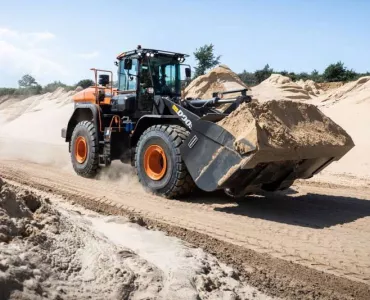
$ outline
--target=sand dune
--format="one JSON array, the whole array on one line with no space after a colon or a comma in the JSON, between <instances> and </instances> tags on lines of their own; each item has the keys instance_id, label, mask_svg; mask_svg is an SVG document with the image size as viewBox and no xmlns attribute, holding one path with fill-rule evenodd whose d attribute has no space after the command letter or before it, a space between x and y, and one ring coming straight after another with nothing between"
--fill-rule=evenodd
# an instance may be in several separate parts
<instances>
[{"instance_id":1,"label":"sand dune","mask_svg":"<svg viewBox=\"0 0 370 300\"><path fill-rule=\"evenodd\" d=\"M200 76L191 82L186 88L184 94L185 97L197 98L206 99L212 98L212 93L217 92L221 92L229 90L242 89L247 87L234 72L232 72L230 68L224 65L220 65L207 73L207 74ZM224 96L227 98L231 98L235 96L235 94L229 94ZM236 94L240 96L240 93Z\"/></svg>"},{"instance_id":2,"label":"sand dune","mask_svg":"<svg viewBox=\"0 0 370 300\"><path fill-rule=\"evenodd\" d=\"M315 97L316 95L313 88L311 83L300 82L300 83L293 82L289 77L283 76L279 74L272 74L271 76L258 85L252 88L252 94L253 98L259 101L263 102L273 100L293 100L302 101L309 100Z\"/></svg>"},{"instance_id":3,"label":"sand dune","mask_svg":"<svg viewBox=\"0 0 370 300\"><path fill-rule=\"evenodd\" d=\"M25 99L13 98L8 98L0 104L0 155L3 157L11 157L28 160L39 163L49 163L68 166L69 158L68 147L61 136L61 129L66 126L73 111L73 103L71 97L75 92L66 92L61 88L54 92L30 97Z\"/></svg>"},{"instance_id":4,"label":"sand dune","mask_svg":"<svg viewBox=\"0 0 370 300\"><path fill-rule=\"evenodd\" d=\"M370 127L370 119L369 115L370 107L370 76L360 78L355 82L350 82L335 90L330 91L318 98L316 103L321 110L336 122L348 131L354 140L356 146L340 161L332 165L328 170L334 173L367 178L370 178Z\"/></svg>"},{"instance_id":5,"label":"sand dune","mask_svg":"<svg viewBox=\"0 0 370 300\"><path fill-rule=\"evenodd\" d=\"M324 104L330 105L335 104L339 102L342 103L344 102L353 104L370 103L370 76L364 76L355 81L346 84L336 89L331 90L321 96L319 99L320 102L328 102Z\"/></svg>"}]
</instances>

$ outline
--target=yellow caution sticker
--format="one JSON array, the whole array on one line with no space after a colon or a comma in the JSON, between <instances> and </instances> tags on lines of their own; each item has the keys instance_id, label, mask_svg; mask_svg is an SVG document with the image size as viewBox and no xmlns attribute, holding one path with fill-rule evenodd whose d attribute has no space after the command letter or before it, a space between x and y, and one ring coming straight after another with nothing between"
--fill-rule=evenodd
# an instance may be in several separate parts
<instances>
[{"instance_id":1,"label":"yellow caution sticker","mask_svg":"<svg viewBox=\"0 0 370 300\"><path fill-rule=\"evenodd\" d=\"M173 103L172 108L176 113L179 111L179 108L174 104Z\"/></svg>"},{"instance_id":2,"label":"yellow caution sticker","mask_svg":"<svg viewBox=\"0 0 370 300\"><path fill-rule=\"evenodd\" d=\"M191 129L192 127L192 123L184 113L181 109L180 109L174 104L173 103L172 108L185 124L187 126Z\"/></svg>"}]
</instances>

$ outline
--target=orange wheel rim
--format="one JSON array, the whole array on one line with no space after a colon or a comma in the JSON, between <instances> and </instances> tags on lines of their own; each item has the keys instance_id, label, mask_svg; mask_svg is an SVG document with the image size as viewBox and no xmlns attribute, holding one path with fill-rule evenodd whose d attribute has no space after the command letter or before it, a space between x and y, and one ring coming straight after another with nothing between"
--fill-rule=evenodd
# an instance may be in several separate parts
<instances>
[{"instance_id":1,"label":"orange wheel rim","mask_svg":"<svg viewBox=\"0 0 370 300\"><path fill-rule=\"evenodd\" d=\"M153 180L159 180L163 178L166 172L167 168L167 161L165 153L163 149L163 148L158 145L150 145L146 150L144 154L144 168L147 175L147 176Z\"/></svg>"},{"instance_id":2,"label":"orange wheel rim","mask_svg":"<svg viewBox=\"0 0 370 300\"><path fill-rule=\"evenodd\" d=\"M76 141L75 144L75 157L77 162L82 164L83 163L84 163L87 157L87 145L85 137L79 136Z\"/></svg>"}]
</instances>

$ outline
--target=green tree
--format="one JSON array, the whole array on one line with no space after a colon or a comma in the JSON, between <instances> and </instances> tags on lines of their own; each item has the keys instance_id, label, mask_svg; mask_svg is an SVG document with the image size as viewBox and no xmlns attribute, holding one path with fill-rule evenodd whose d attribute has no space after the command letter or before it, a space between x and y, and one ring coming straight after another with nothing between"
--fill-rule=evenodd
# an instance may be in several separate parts
<instances>
[{"instance_id":1,"label":"green tree","mask_svg":"<svg viewBox=\"0 0 370 300\"><path fill-rule=\"evenodd\" d=\"M322 75L315 69L311 72L310 77L310 79L316 82L322 82L323 78L322 80Z\"/></svg>"},{"instance_id":2,"label":"green tree","mask_svg":"<svg viewBox=\"0 0 370 300\"><path fill-rule=\"evenodd\" d=\"M18 79L18 83L21 88L25 88L35 86L39 85L38 84L35 79L35 78L28 74L25 74L19 81Z\"/></svg>"},{"instance_id":3,"label":"green tree","mask_svg":"<svg viewBox=\"0 0 370 300\"><path fill-rule=\"evenodd\" d=\"M352 70L348 70L344 65L343 62L340 61L335 64L330 64L325 70L323 74L323 79L328 82L345 81L353 80L354 79L358 77L358 74Z\"/></svg>"},{"instance_id":4,"label":"green tree","mask_svg":"<svg viewBox=\"0 0 370 300\"><path fill-rule=\"evenodd\" d=\"M306 80L310 79L310 75L309 74L305 72L300 72L302 73L297 74L297 80L300 80L301 79L305 81Z\"/></svg>"},{"instance_id":5,"label":"green tree","mask_svg":"<svg viewBox=\"0 0 370 300\"><path fill-rule=\"evenodd\" d=\"M193 53L197 62L197 66L195 68L194 78L196 78L201 75L204 75L206 71L207 70L219 64L221 56L215 56L214 51L214 46L213 44L207 45L207 44L199 48L196 49L194 53Z\"/></svg>"},{"instance_id":6,"label":"green tree","mask_svg":"<svg viewBox=\"0 0 370 300\"><path fill-rule=\"evenodd\" d=\"M254 74L254 75L256 79L258 84L270 77L273 72L273 70L274 69L270 68L269 64L266 64L264 68L260 70L256 70Z\"/></svg>"},{"instance_id":7,"label":"green tree","mask_svg":"<svg viewBox=\"0 0 370 300\"><path fill-rule=\"evenodd\" d=\"M67 85L59 81L55 81L53 82L48 84L44 86L43 91L43 92L47 93L48 92L53 92L60 87L65 88L67 88Z\"/></svg>"},{"instance_id":8,"label":"green tree","mask_svg":"<svg viewBox=\"0 0 370 300\"><path fill-rule=\"evenodd\" d=\"M345 77L345 81L349 81L357 79L362 76L361 74L357 74L356 72L351 69L352 70L346 70Z\"/></svg>"},{"instance_id":9,"label":"green tree","mask_svg":"<svg viewBox=\"0 0 370 300\"><path fill-rule=\"evenodd\" d=\"M75 86L77 87L80 86L85 89L86 88L91 87L89 86L94 86L95 84L95 82L93 80L89 79L82 79L84 80L80 80Z\"/></svg>"},{"instance_id":10,"label":"green tree","mask_svg":"<svg viewBox=\"0 0 370 300\"><path fill-rule=\"evenodd\" d=\"M239 78L248 86L253 86L257 84L257 80L254 74L255 73L247 72L245 69L243 72L238 74Z\"/></svg>"},{"instance_id":11,"label":"green tree","mask_svg":"<svg viewBox=\"0 0 370 300\"><path fill-rule=\"evenodd\" d=\"M285 70L281 71L278 73L281 74L281 75L289 77L289 72Z\"/></svg>"},{"instance_id":12,"label":"green tree","mask_svg":"<svg viewBox=\"0 0 370 300\"><path fill-rule=\"evenodd\" d=\"M0 96L6 96L16 94L14 93L18 90L14 88L0 88Z\"/></svg>"}]
</instances>

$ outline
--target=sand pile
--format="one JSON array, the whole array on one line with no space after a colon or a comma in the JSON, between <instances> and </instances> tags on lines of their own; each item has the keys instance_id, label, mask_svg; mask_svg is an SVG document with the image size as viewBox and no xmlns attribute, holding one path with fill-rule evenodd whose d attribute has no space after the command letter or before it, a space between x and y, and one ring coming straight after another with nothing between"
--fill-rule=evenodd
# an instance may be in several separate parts
<instances>
[{"instance_id":1,"label":"sand pile","mask_svg":"<svg viewBox=\"0 0 370 300\"><path fill-rule=\"evenodd\" d=\"M228 67L224 65L220 65L207 73L207 74L200 76L191 82L186 88L184 93L184 97L196 98L207 99L212 98L212 93L216 92L220 92L229 90L242 89L247 87L236 74ZM240 95L240 93L235 94L228 94L223 98L231 98Z\"/></svg>"},{"instance_id":2,"label":"sand pile","mask_svg":"<svg viewBox=\"0 0 370 300\"><path fill-rule=\"evenodd\" d=\"M304 83L303 86L299 84L292 81L289 77L283 76L279 74L272 74L269 78L265 80L258 85L252 88L252 98L262 102L273 100L289 100L304 101L309 100L316 95L310 83Z\"/></svg>"},{"instance_id":3,"label":"sand pile","mask_svg":"<svg viewBox=\"0 0 370 300\"><path fill-rule=\"evenodd\" d=\"M61 129L67 125L74 108L72 100L73 91L67 92L60 88L54 92L30 97L25 99L21 99L9 97L0 104L0 157L25 159L39 163L63 163L69 161L68 152L68 146L61 137Z\"/></svg>"},{"instance_id":4,"label":"sand pile","mask_svg":"<svg viewBox=\"0 0 370 300\"><path fill-rule=\"evenodd\" d=\"M0 201L0 299L7 299L112 299L127 299L131 296L143 296L152 291L155 296L161 286L160 274L144 261L127 251L123 251L103 240L96 237L93 232L86 231L66 218L53 208L45 199L41 199L33 194L15 189L5 184L1 188Z\"/></svg>"},{"instance_id":5,"label":"sand pile","mask_svg":"<svg viewBox=\"0 0 370 300\"><path fill-rule=\"evenodd\" d=\"M30 113L35 112L53 107L58 108L71 103L71 96L74 95L75 91L66 92L63 88L59 88L51 93L44 93L46 94L32 96L24 99L22 98L5 96L3 100L4 101L0 101L0 123L9 122L16 119L21 116Z\"/></svg>"},{"instance_id":6,"label":"sand pile","mask_svg":"<svg viewBox=\"0 0 370 300\"><path fill-rule=\"evenodd\" d=\"M355 81L346 84L337 89L332 90L328 92L319 99L322 102L328 102L324 104L333 104L337 102L341 102L345 101L354 104L358 104L368 102L370 102L370 76L364 76Z\"/></svg>"},{"instance_id":7,"label":"sand pile","mask_svg":"<svg viewBox=\"0 0 370 300\"><path fill-rule=\"evenodd\" d=\"M337 89L344 85L344 82L324 82L322 83L317 83L317 84L322 91L327 92L327 91Z\"/></svg>"},{"instance_id":8,"label":"sand pile","mask_svg":"<svg viewBox=\"0 0 370 300\"><path fill-rule=\"evenodd\" d=\"M149 231L120 217L103 217L97 214L58 200L43 198L35 194L7 184L0 180L0 299L177 299L245 299L249 298L260 299L271 299L253 288L242 283L237 272L231 268L218 262L216 258L199 249L191 249L180 243L177 239L166 236L162 233Z\"/></svg>"},{"instance_id":9,"label":"sand pile","mask_svg":"<svg viewBox=\"0 0 370 300\"><path fill-rule=\"evenodd\" d=\"M45 142L53 144L60 144L61 140L60 136L61 128L66 126L73 111L72 95L76 92L72 91L66 93L63 88L59 88L54 92L41 95L32 96L22 100L15 98L9 98L0 105L0 137L5 138L12 138L26 140L36 142Z\"/></svg>"},{"instance_id":10,"label":"sand pile","mask_svg":"<svg viewBox=\"0 0 370 300\"><path fill-rule=\"evenodd\" d=\"M335 90L333 90L319 97L315 104L319 106L322 111L341 126L346 129L353 139L356 145L351 151L338 162L330 166L324 173L334 173L334 179L338 180L338 174L350 175L348 178L355 176L367 179L370 179L370 155L370 136L369 132L370 126L370 120L369 116L370 106L370 76L365 76L356 81L350 82Z\"/></svg>"},{"instance_id":11,"label":"sand pile","mask_svg":"<svg viewBox=\"0 0 370 300\"><path fill-rule=\"evenodd\" d=\"M302 87L305 90L312 96L316 96L322 93L323 92L318 84L312 80L307 80L305 81L301 79L302 80L297 81L296 83Z\"/></svg>"},{"instance_id":12,"label":"sand pile","mask_svg":"<svg viewBox=\"0 0 370 300\"><path fill-rule=\"evenodd\" d=\"M287 101L278 101L274 100L262 103L254 102L247 104L243 104L239 107L227 117L218 123L236 137L235 148L242 154L249 152L251 149L248 144L243 142L243 139L248 141L255 145L262 152L270 153L271 159L278 154L284 155L287 158L293 158L293 155L298 156L303 155L310 157L314 157L321 156L320 151L326 147L339 146L347 146L351 147L353 143L349 135L340 127L322 113L316 106L299 102Z\"/></svg>"}]
</instances>

